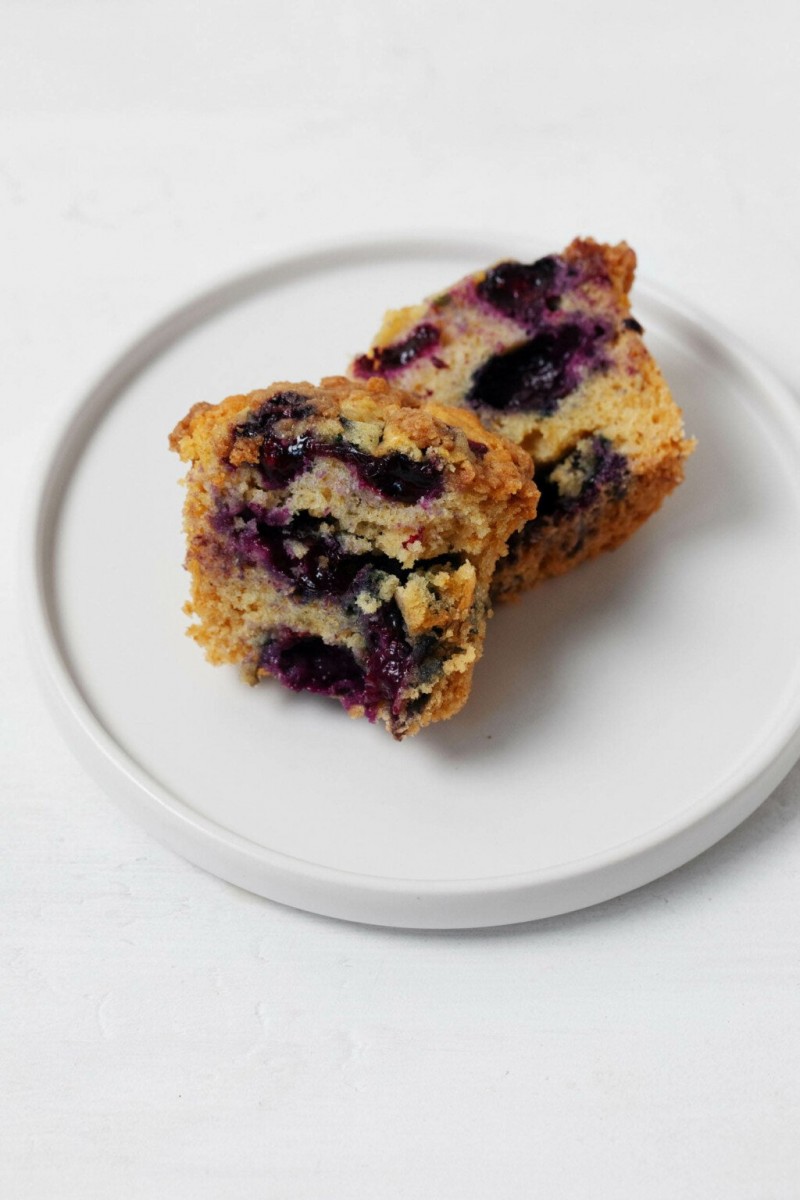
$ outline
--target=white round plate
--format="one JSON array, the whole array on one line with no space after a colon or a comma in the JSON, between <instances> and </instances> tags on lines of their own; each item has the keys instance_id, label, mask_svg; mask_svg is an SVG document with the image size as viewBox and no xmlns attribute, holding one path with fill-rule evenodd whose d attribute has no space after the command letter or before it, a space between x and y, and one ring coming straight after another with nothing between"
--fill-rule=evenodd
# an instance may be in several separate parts
<instances>
[{"instance_id":1,"label":"white round plate","mask_svg":"<svg viewBox=\"0 0 800 1200\"><path fill-rule=\"evenodd\" d=\"M34 646L48 693L70 743L92 772L154 835L191 860L250 891L317 913L384 925L448 928L512 923L565 912L620 894L679 866L727 833L767 796L800 754L800 418L792 397L733 341L649 286L637 285L634 307L699 444L684 485L627 545L495 613L467 707L453 719L398 745L380 728L352 720L331 700L290 693L275 685L244 687L235 668L212 668L185 633L181 466L167 448L167 434L192 404L284 380L314 379L342 370L352 354L366 349L385 308L410 302L501 256L532 258L543 248L517 239L419 238L357 244L296 255L228 283L176 312L134 345L80 402L56 442L38 485L28 538L28 602Z\"/></svg>"}]
</instances>

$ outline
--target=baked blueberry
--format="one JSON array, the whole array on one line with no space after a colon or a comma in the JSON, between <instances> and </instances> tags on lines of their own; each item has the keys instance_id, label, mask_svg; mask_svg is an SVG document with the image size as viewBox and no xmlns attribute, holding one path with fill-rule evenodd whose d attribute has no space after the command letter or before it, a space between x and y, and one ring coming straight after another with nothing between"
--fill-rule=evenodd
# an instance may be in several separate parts
<instances>
[{"instance_id":1,"label":"baked blueberry","mask_svg":"<svg viewBox=\"0 0 800 1200\"><path fill-rule=\"evenodd\" d=\"M546 417L557 411L559 401L573 392L586 374L602 364L602 342L608 331L604 325L568 322L542 330L520 346L492 356L475 371L466 394L467 403L477 409L484 407L497 411L514 412L533 412Z\"/></svg>"},{"instance_id":2,"label":"baked blueberry","mask_svg":"<svg viewBox=\"0 0 800 1200\"><path fill-rule=\"evenodd\" d=\"M417 326L405 337L398 341L376 349L358 358L354 365L354 372L357 378L366 379L376 375L388 377L393 373L406 367L424 356L431 355L439 343L440 338L439 331L435 325L426 322ZM435 360L434 365L440 364L442 360Z\"/></svg>"}]
</instances>

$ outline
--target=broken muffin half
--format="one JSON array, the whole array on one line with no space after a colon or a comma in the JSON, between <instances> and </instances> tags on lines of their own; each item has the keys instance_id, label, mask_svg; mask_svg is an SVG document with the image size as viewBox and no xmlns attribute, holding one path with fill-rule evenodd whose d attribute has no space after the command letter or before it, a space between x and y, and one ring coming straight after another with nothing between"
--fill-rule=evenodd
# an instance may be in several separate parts
<instances>
[{"instance_id":1,"label":"broken muffin half","mask_svg":"<svg viewBox=\"0 0 800 1200\"><path fill-rule=\"evenodd\" d=\"M184 518L192 595L186 609L197 618L189 631L213 663L237 663L251 684L269 677L293 689L337 698L350 714L382 722L398 740L458 711L468 698L473 668L481 653L490 606L489 591L497 561L506 551L508 538L534 517L538 498L529 457L521 448L486 430L470 411L422 402L378 378L361 383L334 376L317 387L307 383L277 383L267 389L195 406L173 431L169 443L189 465Z\"/></svg>"}]
</instances>

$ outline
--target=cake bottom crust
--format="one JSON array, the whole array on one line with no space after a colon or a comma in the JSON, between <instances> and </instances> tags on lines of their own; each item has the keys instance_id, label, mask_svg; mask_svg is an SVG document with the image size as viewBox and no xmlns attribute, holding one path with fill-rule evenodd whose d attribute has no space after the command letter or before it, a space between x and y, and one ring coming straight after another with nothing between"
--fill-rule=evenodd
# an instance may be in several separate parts
<instances>
[{"instance_id":1,"label":"cake bottom crust","mask_svg":"<svg viewBox=\"0 0 800 1200\"><path fill-rule=\"evenodd\" d=\"M492 584L491 595L494 602L514 601L524 592L546 579L564 574L584 562L621 545L653 514L684 477L683 456L677 456L663 461L648 473L631 477L623 497L610 495L600 496L590 507L532 521L509 541L509 554L498 562Z\"/></svg>"}]
</instances>

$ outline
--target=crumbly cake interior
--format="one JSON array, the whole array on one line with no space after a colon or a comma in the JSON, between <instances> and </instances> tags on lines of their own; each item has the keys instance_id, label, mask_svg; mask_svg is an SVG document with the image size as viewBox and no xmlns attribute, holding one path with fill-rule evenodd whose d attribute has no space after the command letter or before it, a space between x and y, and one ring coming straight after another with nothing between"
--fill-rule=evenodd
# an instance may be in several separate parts
<instances>
[{"instance_id":1,"label":"crumbly cake interior","mask_svg":"<svg viewBox=\"0 0 800 1200\"><path fill-rule=\"evenodd\" d=\"M682 480L684 460L694 447L683 431L682 415L642 338L643 328L631 314L629 296L636 264L635 254L624 242L614 247L578 238L560 255L549 255L529 265L509 260L469 276L417 306L388 312L371 350L352 361L348 374L355 379L385 378L433 402L463 407L475 413L485 427L512 440L532 454L541 499L537 516L512 538L509 555L499 564L493 587L495 597L506 598L627 539Z\"/></svg>"},{"instance_id":2,"label":"crumbly cake interior","mask_svg":"<svg viewBox=\"0 0 800 1200\"><path fill-rule=\"evenodd\" d=\"M320 385L280 383L262 391L229 397L219 405L197 404L174 430L169 443L190 466L184 515L193 592L187 608L197 619L190 632L214 663L239 663L248 682L272 676L289 688L333 696L353 715L382 721L397 739L456 712L468 697L473 667L482 651L493 571L509 537L535 514L538 493L531 481L532 465L523 450L486 430L473 414L416 399L378 379L357 383L335 376Z\"/></svg>"}]
</instances>

